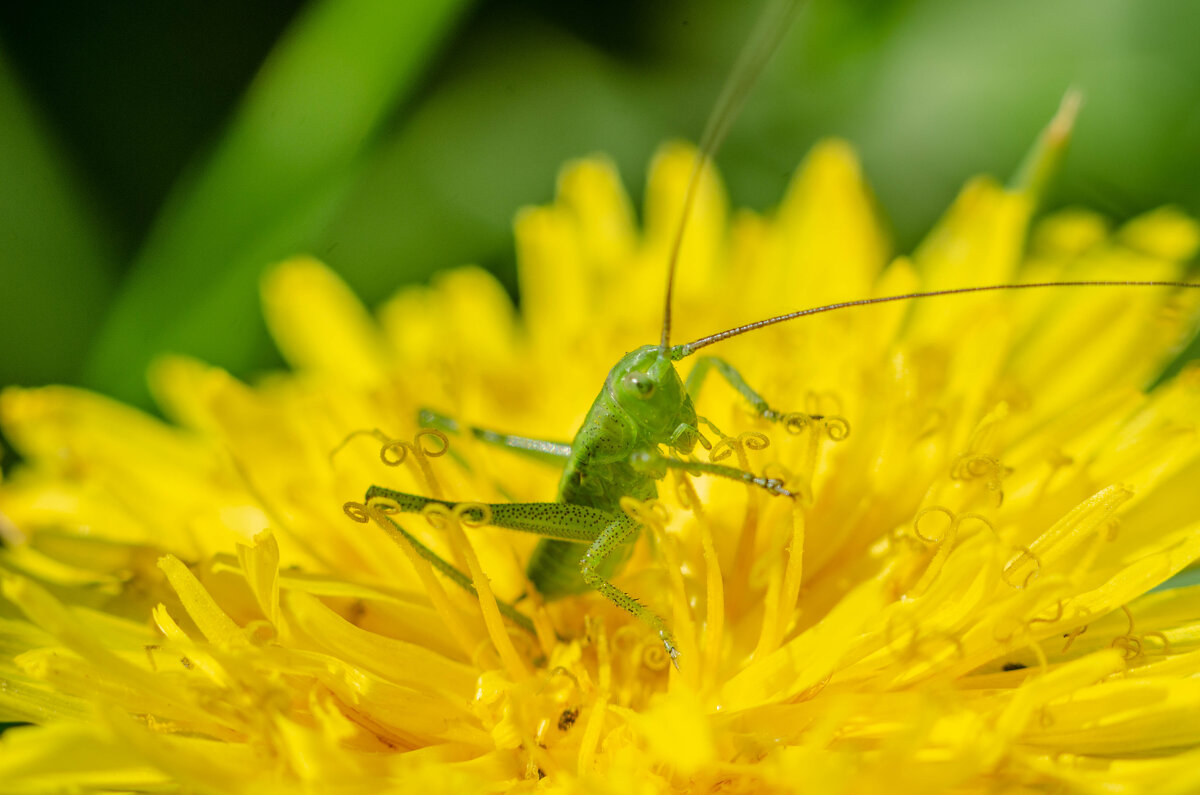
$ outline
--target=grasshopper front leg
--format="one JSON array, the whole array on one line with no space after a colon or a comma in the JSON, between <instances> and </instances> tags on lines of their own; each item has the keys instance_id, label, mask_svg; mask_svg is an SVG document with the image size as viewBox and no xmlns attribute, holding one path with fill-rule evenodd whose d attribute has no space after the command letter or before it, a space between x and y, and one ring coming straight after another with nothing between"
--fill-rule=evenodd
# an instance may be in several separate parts
<instances>
[{"instance_id":1,"label":"grasshopper front leg","mask_svg":"<svg viewBox=\"0 0 1200 795\"><path fill-rule=\"evenodd\" d=\"M765 399L751 387L734 367L721 358L712 356L699 356L689 373L685 382L685 387L690 397L695 400L709 372L714 369L740 394L748 401L758 416L773 422L786 419L789 415L771 408ZM819 415L811 419L823 419Z\"/></svg>"}]
</instances>

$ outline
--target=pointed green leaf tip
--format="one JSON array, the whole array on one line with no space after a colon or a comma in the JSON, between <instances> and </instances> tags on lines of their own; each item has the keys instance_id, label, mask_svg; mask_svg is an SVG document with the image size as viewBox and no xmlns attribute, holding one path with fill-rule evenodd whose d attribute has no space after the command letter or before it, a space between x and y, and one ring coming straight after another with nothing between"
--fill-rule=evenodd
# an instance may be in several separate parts
<instances>
[{"instance_id":1,"label":"pointed green leaf tip","mask_svg":"<svg viewBox=\"0 0 1200 795\"><path fill-rule=\"evenodd\" d=\"M1050 181L1056 176L1070 140L1079 111L1083 103L1083 95L1081 91L1073 87L1066 91L1055 114L1024 159L1012 181L1011 187L1030 196L1035 205L1040 202Z\"/></svg>"}]
</instances>

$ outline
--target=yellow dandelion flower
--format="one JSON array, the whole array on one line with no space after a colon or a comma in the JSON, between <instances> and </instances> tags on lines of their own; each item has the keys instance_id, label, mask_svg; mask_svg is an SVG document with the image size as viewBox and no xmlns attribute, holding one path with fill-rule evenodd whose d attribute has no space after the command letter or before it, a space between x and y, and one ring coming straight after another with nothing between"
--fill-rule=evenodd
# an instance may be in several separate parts
<instances>
[{"instance_id":1,"label":"yellow dandelion flower","mask_svg":"<svg viewBox=\"0 0 1200 795\"><path fill-rule=\"evenodd\" d=\"M646 532L616 583L665 619L681 654L677 671L651 628L596 593L542 601L523 569L535 538L486 527L482 509L394 517L358 503L369 483L436 498L498 504L553 499L558 470L468 435L421 428L417 416L551 439L571 439L608 368L620 353L656 340L662 270L694 152L676 144L654 160L641 232L611 164L592 158L565 167L554 204L523 211L516 221L523 318L488 274L468 267L399 294L372 319L335 275L309 258L282 263L262 283L266 317L293 371L249 387L219 369L179 357L160 362L151 383L172 425L74 388L7 390L0 399L3 427L26 460L0 487L0 720L25 723L0 737L2 791L182 790L208 792L734 791L863 792L997 791L1192 792L1200 787L1200 643L1196 586L1155 589L1200 558L1199 373L1148 387L1192 328L1196 296L1164 289L1007 292L901 303L813 317L728 341L721 352L788 420L762 421L728 384L713 382L696 397L712 447L699 456L786 483L797 499L778 498L725 479L669 475L657 501L625 501ZM1117 228L1082 210L1052 216L1026 234L1033 202L1025 190L974 180L912 257L892 258L851 148L835 140L815 148L775 214L729 213L716 173L704 171L679 271L676 337L687 339L811 304L980 283L1108 278L1179 279L1200 241L1197 223L1169 209Z\"/></svg>"}]
</instances>

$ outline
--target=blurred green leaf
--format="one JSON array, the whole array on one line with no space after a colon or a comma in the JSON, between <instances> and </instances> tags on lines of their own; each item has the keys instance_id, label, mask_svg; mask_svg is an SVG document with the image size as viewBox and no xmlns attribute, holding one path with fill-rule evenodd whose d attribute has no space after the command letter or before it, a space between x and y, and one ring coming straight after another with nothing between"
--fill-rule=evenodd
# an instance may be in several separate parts
<instances>
[{"instance_id":1,"label":"blurred green leaf","mask_svg":"<svg viewBox=\"0 0 1200 795\"><path fill-rule=\"evenodd\" d=\"M715 0L594 7L575 16L564 6L521 0L484 4L403 113L387 118L457 8L365 0L315 5L267 64L225 139L165 208L100 341L90 372L93 385L144 400L144 365L157 350L188 351L244 374L273 360L257 306L256 278L264 264L299 250L311 251L333 264L369 302L439 268L473 261L495 269L512 286L511 219L522 204L548 201L561 163L599 150L614 156L636 200L650 153L671 136L695 137L762 4ZM794 170L814 141L831 134L847 137L863 155L865 173L895 229L898 250L911 250L967 178L981 172L1008 177L1069 84L1081 87L1088 97L1060 179L1051 189L1048 204L1081 203L1121 219L1167 202L1200 211L1200 54L1189 34L1200 25L1200 5L1157 0L1022 0L993 4L938 0L811 0L752 96L717 159L736 205L767 208L778 202ZM589 14L632 33L619 45L588 26ZM403 14L431 14L420 24L403 24Z\"/></svg>"},{"instance_id":2,"label":"blurred green leaf","mask_svg":"<svg viewBox=\"0 0 1200 795\"><path fill-rule=\"evenodd\" d=\"M466 0L433 0L399 3L388 0L322 0L309 7L268 57L223 139L203 167L176 189L160 216L102 330L85 373L89 385L135 403L148 403L144 374L151 357L164 350L190 353L241 371L261 362L268 344L257 305L257 281L262 269L273 261L310 248L313 235L334 210L383 119L412 88L431 54L464 8Z\"/></svg>"},{"instance_id":3,"label":"blurred green leaf","mask_svg":"<svg viewBox=\"0 0 1200 795\"><path fill-rule=\"evenodd\" d=\"M1068 88L1082 90L1084 103L1060 179L1050 188L1049 205L1084 204L1121 219L1167 203L1181 203L1194 215L1200 208L1200 52L1186 32L1200 29L1200 4L1133 0L1011 0L1001 3L924 0L880 5L866 0L848 3L816 1L782 54L780 67L762 89L770 99L745 120L749 129L760 129L757 146L767 152L800 154L815 130L847 136L863 155L866 174L896 228L902 251L916 242L967 178L981 172L1007 179Z\"/></svg>"},{"instance_id":4,"label":"blurred green leaf","mask_svg":"<svg viewBox=\"0 0 1200 795\"><path fill-rule=\"evenodd\" d=\"M614 159L626 175L640 175L664 134L661 113L627 68L583 43L550 31L515 28L496 31L470 48L469 60L460 64L423 105L387 138L314 250L341 273L370 301L384 297L402 282L401 274L421 280L437 269L470 263L491 266L513 288L513 219L521 206L548 201L553 196L556 174L568 160L601 151Z\"/></svg>"},{"instance_id":5,"label":"blurred green leaf","mask_svg":"<svg viewBox=\"0 0 1200 795\"><path fill-rule=\"evenodd\" d=\"M19 87L6 59L0 54L0 318L3 351L0 355L0 383L38 383L75 380L112 288L115 270L109 241L58 148Z\"/></svg>"}]
</instances>

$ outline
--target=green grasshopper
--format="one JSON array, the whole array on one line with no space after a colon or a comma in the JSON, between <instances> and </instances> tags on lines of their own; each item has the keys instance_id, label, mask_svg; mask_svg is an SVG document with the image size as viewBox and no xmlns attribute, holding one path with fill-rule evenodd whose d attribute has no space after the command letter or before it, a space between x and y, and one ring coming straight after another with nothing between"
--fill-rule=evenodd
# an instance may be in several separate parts
<instances>
[{"instance_id":1,"label":"green grasshopper","mask_svg":"<svg viewBox=\"0 0 1200 795\"><path fill-rule=\"evenodd\" d=\"M458 503L411 494L373 485L366 491L366 504L382 501L401 512L420 513L433 506L460 511L473 522L541 536L526 568L528 580L547 601L595 590L655 630L677 667L679 653L669 628L661 618L610 581L631 553L640 524L625 513L620 501L627 496L643 502L657 497L657 482L670 470L729 478L783 497L797 497L782 480L689 458L697 443L706 444L693 401L707 375L715 370L746 399L760 418L777 422L792 416L773 409L726 360L707 356L699 358L684 381L674 364L713 343L800 317L873 304L974 292L1072 286L1149 286L1200 287L1191 283L1085 281L990 285L847 301L783 314L678 345L670 345L672 293L678 256L702 163L716 151L733 114L781 37L798 3L778 3L764 17L727 82L705 130L684 198L684 205L667 265L667 286L660 341L626 353L611 370L571 444L508 435L477 427L465 429L479 440L563 464L555 503ZM436 569L468 590L474 591L469 577L392 523ZM464 431L455 420L424 410L421 424L452 432ZM530 620L510 605L498 605L509 619L530 630Z\"/></svg>"}]
</instances>

